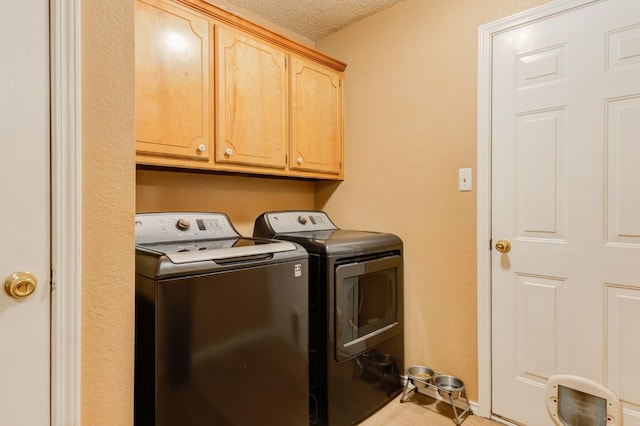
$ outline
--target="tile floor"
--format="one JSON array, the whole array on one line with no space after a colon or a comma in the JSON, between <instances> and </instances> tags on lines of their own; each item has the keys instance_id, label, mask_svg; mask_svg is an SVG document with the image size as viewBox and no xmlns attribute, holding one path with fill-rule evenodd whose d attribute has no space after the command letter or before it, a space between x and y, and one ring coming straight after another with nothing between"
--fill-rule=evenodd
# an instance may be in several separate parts
<instances>
[{"instance_id":1,"label":"tile floor","mask_svg":"<svg viewBox=\"0 0 640 426\"><path fill-rule=\"evenodd\" d=\"M455 419L450 405L444 402L437 400L425 395L412 393L404 403L399 403L400 395L373 415L361 423L360 426L415 426L419 425L432 426L456 426ZM500 423L473 415L469 415L462 420L461 426L502 426Z\"/></svg>"}]
</instances>

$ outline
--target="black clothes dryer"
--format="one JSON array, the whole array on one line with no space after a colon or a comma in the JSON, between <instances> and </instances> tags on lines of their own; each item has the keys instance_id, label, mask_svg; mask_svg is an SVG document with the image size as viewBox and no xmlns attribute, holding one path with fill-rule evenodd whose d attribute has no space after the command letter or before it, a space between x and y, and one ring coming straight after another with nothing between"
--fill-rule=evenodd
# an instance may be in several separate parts
<instances>
[{"instance_id":1,"label":"black clothes dryer","mask_svg":"<svg viewBox=\"0 0 640 426\"><path fill-rule=\"evenodd\" d=\"M309 252L309 338L310 424L337 426L356 424L375 412L402 391L400 375L404 370L403 295L403 245L401 239L393 234L339 229L323 211L279 211L263 213L255 220L254 237L273 238L298 243Z\"/></svg>"}]
</instances>

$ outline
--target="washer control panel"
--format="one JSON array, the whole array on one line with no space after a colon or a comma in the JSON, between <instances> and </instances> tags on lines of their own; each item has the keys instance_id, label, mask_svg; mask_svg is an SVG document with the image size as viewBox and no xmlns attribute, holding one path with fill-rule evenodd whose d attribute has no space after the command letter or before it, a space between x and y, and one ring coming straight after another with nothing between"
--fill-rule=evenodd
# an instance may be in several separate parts
<instances>
[{"instance_id":1,"label":"washer control panel","mask_svg":"<svg viewBox=\"0 0 640 426\"><path fill-rule=\"evenodd\" d=\"M310 231L331 230L338 229L329 218L327 214L321 211L285 211L281 212L272 212L265 215L268 223L274 232L278 234L282 233L286 233Z\"/></svg>"},{"instance_id":2,"label":"washer control panel","mask_svg":"<svg viewBox=\"0 0 640 426\"><path fill-rule=\"evenodd\" d=\"M174 213L147 213L137 214L135 220L135 240L137 244L144 244L166 242L172 242L184 240L192 241L204 239L213 239L234 238L239 236L238 232L234 229L228 217L222 213L187 213L178 212Z\"/></svg>"}]
</instances>

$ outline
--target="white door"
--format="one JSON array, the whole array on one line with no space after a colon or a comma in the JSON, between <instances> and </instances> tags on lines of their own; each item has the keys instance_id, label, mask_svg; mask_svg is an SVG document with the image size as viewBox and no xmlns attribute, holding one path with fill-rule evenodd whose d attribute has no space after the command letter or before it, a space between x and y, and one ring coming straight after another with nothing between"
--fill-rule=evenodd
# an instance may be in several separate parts
<instances>
[{"instance_id":1,"label":"white door","mask_svg":"<svg viewBox=\"0 0 640 426\"><path fill-rule=\"evenodd\" d=\"M50 284L50 267L49 146L50 136L49 113L49 2L44 0L13 1L0 15L0 226L0 306L0 424L13 426L28 425L45 425L50 423ZM17 272L29 272L38 280L34 294L19 299L10 296L4 289L5 278ZM14 293L22 294L28 291L29 281L19 277Z\"/></svg>"},{"instance_id":2,"label":"white door","mask_svg":"<svg viewBox=\"0 0 640 426\"><path fill-rule=\"evenodd\" d=\"M492 80L492 305L492 411L497 415L531 426L550 424L543 397L546 380L555 373L575 374L600 382L618 395L625 407L625 425L640 425L640 0L607 0L538 21L493 37ZM510 241L511 250L501 254L494 246L499 239Z\"/></svg>"}]
</instances>

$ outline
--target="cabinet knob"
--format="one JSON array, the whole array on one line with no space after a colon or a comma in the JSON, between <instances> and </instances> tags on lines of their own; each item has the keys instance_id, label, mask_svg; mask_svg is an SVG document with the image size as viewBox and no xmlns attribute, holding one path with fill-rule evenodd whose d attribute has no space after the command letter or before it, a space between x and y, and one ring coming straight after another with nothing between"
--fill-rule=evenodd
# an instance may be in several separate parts
<instances>
[{"instance_id":1,"label":"cabinet knob","mask_svg":"<svg viewBox=\"0 0 640 426\"><path fill-rule=\"evenodd\" d=\"M233 150L231 148L227 148L225 151L225 153L227 156L231 156L233 154Z\"/></svg>"},{"instance_id":2,"label":"cabinet knob","mask_svg":"<svg viewBox=\"0 0 640 426\"><path fill-rule=\"evenodd\" d=\"M298 157L296 161L299 165L303 163L303 159L302 157Z\"/></svg>"},{"instance_id":3,"label":"cabinet knob","mask_svg":"<svg viewBox=\"0 0 640 426\"><path fill-rule=\"evenodd\" d=\"M197 151L201 153L205 151L206 151L206 146L203 144L201 144L197 147Z\"/></svg>"}]
</instances>

